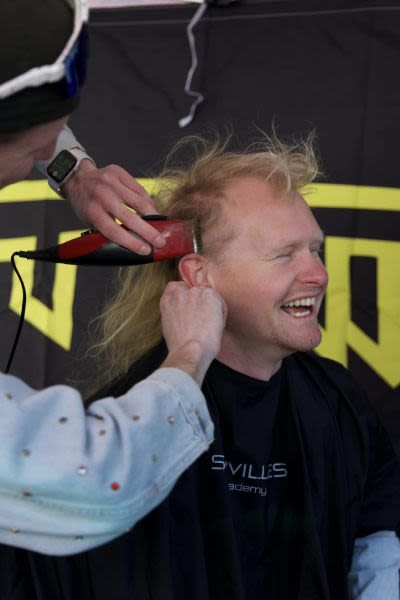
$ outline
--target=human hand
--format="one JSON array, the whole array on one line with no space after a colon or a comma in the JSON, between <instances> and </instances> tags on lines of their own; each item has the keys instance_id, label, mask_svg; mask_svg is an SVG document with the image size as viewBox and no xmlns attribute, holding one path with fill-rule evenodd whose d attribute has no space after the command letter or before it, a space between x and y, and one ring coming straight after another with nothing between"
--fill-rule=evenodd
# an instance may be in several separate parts
<instances>
[{"instance_id":1,"label":"human hand","mask_svg":"<svg viewBox=\"0 0 400 600\"><path fill-rule=\"evenodd\" d=\"M84 223L93 227L110 240L139 254L149 254L151 247L141 239L134 236L116 223L115 219L120 220L123 225L139 235L152 245L159 248L165 246L165 238L147 222L141 219L140 215L158 214L152 199L143 188L127 171L116 165L109 165L99 170L90 160L83 160L78 170L67 182L61 190L69 200L76 214ZM129 207L135 209L139 214L135 214Z\"/></svg>"},{"instance_id":2,"label":"human hand","mask_svg":"<svg viewBox=\"0 0 400 600\"><path fill-rule=\"evenodd\" d=\"M163 333L169 350L169 354L163 366L179 368L193 377L200 385L211 362L219 353L222 335L226 320L227 309L224 300L215 290L209 287L190 287L182 281L169 282L161 298L160 304Z\"/></svg>"}]
</instances>

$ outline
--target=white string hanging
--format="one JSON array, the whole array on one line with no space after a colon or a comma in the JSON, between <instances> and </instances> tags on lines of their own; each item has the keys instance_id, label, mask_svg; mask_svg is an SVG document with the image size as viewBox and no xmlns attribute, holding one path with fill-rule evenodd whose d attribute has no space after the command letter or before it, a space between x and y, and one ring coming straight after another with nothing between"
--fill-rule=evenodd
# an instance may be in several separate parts
<instances>
[{"instance_id":1,"label":"white string hanging","mask_svg":"<svg viewBox=\"0 0 400 600\"><path fill-rule=\"evenodd\" d=\"M204 97L202 94L191 89L191 85L192 79L198 65L197 53L196 48L195 38L193 34L193 30L195 26L199 21L203 15L207 7L206 1L204 0L200 5L193 16L187 27L187 31L192 61L187 77L184 90L187 95L195 98L190 108L189 114L178 121L179 126L183 128L192 122L197 106L204 101Z\"/></svg>"}]
</instances>

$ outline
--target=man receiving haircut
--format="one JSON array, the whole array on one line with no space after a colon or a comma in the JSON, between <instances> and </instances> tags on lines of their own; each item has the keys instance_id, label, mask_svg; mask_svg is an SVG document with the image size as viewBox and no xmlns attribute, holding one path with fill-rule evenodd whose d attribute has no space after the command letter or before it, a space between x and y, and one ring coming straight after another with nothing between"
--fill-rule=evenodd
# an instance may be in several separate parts
<instances>
[{"instance_id":1,"label":"man receiving haircut","mask_svg":"<svg viewBox=\"0 0 400 600\"><path fill-rule=\"evenodd\" d=\"M200 144L195 161L187 168L167 170L163 175L164 186L158 198L160 210L173 218L196 219L203 240L200 253L187 255L179 260L123 270L117 293L101 317L101 337L97 345L101 370L97 394L120 394L160 365L167 352L160 321L160 298L168 282L182 280L192 289L208 288L217 292L227 304L227 317L219 353L208 369L202 387L215 428L215 439L208 452L187 468L165 500L123 537L73 560L51 559L37 555L20 556L20 582L34 581L37 597L52 600L61 588L66 597L78 598L90 581L91 599L138 600L237 600L286 599L311 600L378 599L395 600L399 592L400 545L395 533L400 518L400 470L388 437L361 390L348 371L339 364L311 353L322 339L317 319L328 280L320 255L324 236L301 193L319 172L310 140L293 146L267 139L256 148L234 154L220 145Z\"/></svg>"}]
</instances>

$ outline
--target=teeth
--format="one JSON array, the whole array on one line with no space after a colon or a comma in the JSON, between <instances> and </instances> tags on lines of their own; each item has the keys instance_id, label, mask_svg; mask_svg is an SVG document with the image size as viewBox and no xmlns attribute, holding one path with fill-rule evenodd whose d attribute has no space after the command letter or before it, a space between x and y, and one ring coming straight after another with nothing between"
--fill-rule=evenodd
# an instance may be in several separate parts
<instances>
[{"instance_id":1,"label":"teeth","mask_svg":"<svg viewBox=\"0 0 400 600\"><path fill-rule=\"evenodd\" d=\"M294 300L287 303L282 306L286 307L290 307L309 306L314 306L315 304L315 297L306 297L308 298L303 298Z\"/></svg>"},{"instance_id":2,"label":"teeth","mask_svg":"<svg viewBox=\"0 0 400 600\"><path fill-rule=\"evenodd\" d=\"M298 312L292 313L292 316L297 317L303 317L309 315L311 311L308 309L305 310L300 312Z\"/></svg>"}]
</instances>

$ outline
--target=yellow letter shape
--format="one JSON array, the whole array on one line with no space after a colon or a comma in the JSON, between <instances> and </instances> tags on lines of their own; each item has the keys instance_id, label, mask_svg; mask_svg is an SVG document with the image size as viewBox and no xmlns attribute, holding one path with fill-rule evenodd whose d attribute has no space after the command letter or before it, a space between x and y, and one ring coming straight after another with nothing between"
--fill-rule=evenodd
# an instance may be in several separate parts
<instances>
[{"instance_id":1,"label":"yellow letter shape","mask_svg":"<svg viewBox=\"0 0 400 600\"><path fill-rule=\"evenodd\" d=\"M337 238L328 236L326 240L326 265L330 279L326 299L326 328L323 332L323 339L318 349L319 353L336 360L347 366L347 344L392 388L398 387L400 380L400 242L351 238ZM351 321L351 297L350 260L352 256L372 257L377 259L377 299L378 321L378 344Z\"/></svg>"},{"instance_id":2,"label":"yellow letter shape","mask_svg":"<svg viewBox=\"0 0 400 600\"><path fill-rule=\"evenodd\" d=\"M74 265L56 264L55 271L54 286L52 292L53 309L49 309L46 305L32 295L34 280L34 261L17 257L16 263L26 287L27 299L26 320L66 351L70 351L73 331L73 307L77 267ZM21 250L36 250L37 240L36 236L25 237L0 240L0 262L8 262L12 253ZM21 310L21 290L17 275L13 274L9 308L19 315ZM59 234L58 243L62 243L79 235L80 231L68 231Z\"/></svg>"}]
</instances>

